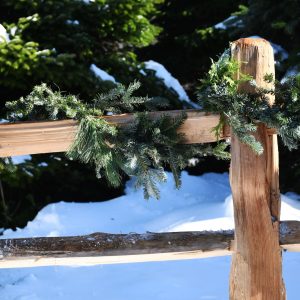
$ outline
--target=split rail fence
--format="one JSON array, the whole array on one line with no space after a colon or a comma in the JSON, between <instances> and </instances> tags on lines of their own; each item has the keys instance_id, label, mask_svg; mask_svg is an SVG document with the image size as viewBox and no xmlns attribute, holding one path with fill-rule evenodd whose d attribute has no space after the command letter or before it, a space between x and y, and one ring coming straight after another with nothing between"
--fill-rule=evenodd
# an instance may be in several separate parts
<instances>
[{"instance_id":1,"label":"split rail fence","mask_svg":"<svg viewBox=\"0 0 300 300\"><path fill-rule=\"evenodd\" d=\"M243 144L230 132L230 128L225 128L221 138L231 138L231 154L230 181L232 190L234 207L235 231L176 232L162 233L124 234L94 233L86 236L12 239L0 239L0 268L10 268L57 265L89 265L200 258L224 255L232 255L232 262L230 278L230 298L235 300L250 299L280 300L286 298L284 283L282 277L282 250L300 251L300 222L296 221L280 222L280 203L277 134L260 123L254 137L263 144L265 151L259 157L247 146ZM75 120L65 120L61 121L27 122L0 125L0 157L29 154L59 152L66 151L74 139L78 124ZM240 72L253 76L259 86L265 87L264 75L274 73L274 57L271 45L265 40L247 38L232 43L231 50L233 58L240 62ZM185 143L209 143L217 140L212 130L219 122L219 116L195 110L186 110L187 119L178 131L185 134ZM130 123L134 117L130 114L105 117L109 122L118 126ZM151 117L156 118L165 113L175 117L182 111L151 112ZM241 91L251 92L253 87L244 84L239 87ZM270 95L269 100L271 106L273 100Z\"/></svg>"}]
</instances>

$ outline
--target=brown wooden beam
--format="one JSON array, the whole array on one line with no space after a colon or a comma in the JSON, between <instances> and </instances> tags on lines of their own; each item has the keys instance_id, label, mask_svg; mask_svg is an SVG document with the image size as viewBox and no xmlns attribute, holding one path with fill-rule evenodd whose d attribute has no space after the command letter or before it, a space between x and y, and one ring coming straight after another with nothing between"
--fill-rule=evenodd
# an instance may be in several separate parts
<instances>
[{"instance_id":1,"label":"brown wooden beam","mask_svg":"<svg viewBox=\"0 0 300 300\"><path fill-rule=\"evenodd\" d=\"M181 232L159 233L131 234L119 234L97 233L85 236L65 237L33 238L11 239L4 239L0 240L0 268L12 268L57 265L84 265L107 264L170 260L176 260L198 258L223 255L230 255L231 247L231 241L233 237L233 231L208 232Z\"/></svg>"},{"instance_id":2,"label":"brown wooden beam","mask_svg":"<svg viewBox=\"0 0 300 300\"><path fill-rule=\"evenodd\" d=\"M261 300L265 299L282 300L286 299L282 273L282 259L279 236L280 203L277 134L269 135L265 124L259 124L256 132L252 135L262 144L264 151L261 155L257 155L249 146L244 144L232 133L231 140L231 159L230 178L233 200L235 227L235 251L232 258L230 278L230 300ZM275 74L273 49L269 42L263 39L247 38L236 41L231 44L231 51L233 59L239 62L240 66L237 76L239 79L241 74L251 75L258 87L271 88L273 83L267 83L264 79L266 74ZM239 86L239 92L255 93L255 88L249 82L242 82ZM274 95L267 95L269 106L274 102Z\"/></svg>"},{"instance_id":3,"label":"brown wooden beam","mask_svg":"<svg viewBox=\"0 0 300 300\"><path fill-rule=\"evenodd\" d=\"M4 157L18 155L44 153L63 152L68 150L74 139L78 125L78 121L72 120L61 120L59 121L50 121L28 122L8 123L0 124L0 157ZM219 115L215 115L197 110L187 110L183 111L178 110L172 111L150 112L149 115L154 119L166 114L173 117L179 116L183 112L187 114L187 119L178 131L185 134L185 138L184 143L188 144L216 142L216 138L213 129L219 122ZM131 123L134 119L134 114L124 114L120 115L108 116L103 117L110 123L119 126ZM225 138L229 136L228 129L221 138Z\"/></svg>"},{"instance_id":4,"label":"brown wooden beam","mask_svg":"<svg viewBox=\"0 0 300 300\"><path fill-rule=\"evenodd\" d=\"M298 221L281 221L280 224L280 244L282 249L285 250L293 252L300 252L300 222Z\"/></svg>"},{"instance_id":5,"label":"brown wooden beam","mask_svg":"<svg viewBox=\"0 0 300 300\"><path fill-rule=\"evenodd\" d=\"M58 121L46 121L26 122L6 123L0 124L0 157L31 154L62 152L67 151L74 139L78 125L78 121L72 120L60 120ZM207 143L216 142L217 140L213 131L214 127L218 125L219 119L219 115L209 113L198 110L188 110L184 111L177 110L173 111L149 112L150 116L157 118L162 115L166 114L174 117L178 116L183 112L187 114L187 119L180 128L178 132L185 134L184 143L188 144ZM128 124L133 121L133 114L123 114L121 115L107 116L103 117L109 122L118 126L122 126ZM229 127L225 126L223 133L219 139L225 139L230 137L230 132ZM268 129L268 134L271 135L275 133L275 129Z\"/></svg>"},{"instance_id":6,"label":"brown wooden beam","mask_svg":"<svg viewBox=\"0 0 300 300\"><path fill-rule=\"evenodd\" d=\"M119 234L97 233L83 236L61 237L49 237L10 239L0 239L0 268L14 268L59 265L86 265L109 264L154 261L177 260L188 259L203 258L227 255L231 255L233 251L232 241L234 237L234 233L231 229L227 231L181 232L159 233L131 234ZM282 249L292 251L300 252L300 221L286 221L280 223L280 244Z\"/></svg>"}]
</instances>

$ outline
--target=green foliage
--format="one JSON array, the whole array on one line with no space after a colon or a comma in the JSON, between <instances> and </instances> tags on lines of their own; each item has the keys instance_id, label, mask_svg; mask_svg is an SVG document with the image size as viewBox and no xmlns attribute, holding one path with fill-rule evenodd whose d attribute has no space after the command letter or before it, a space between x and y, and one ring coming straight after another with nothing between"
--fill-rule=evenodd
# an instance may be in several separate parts
<instances>
[{"instance_id":1,"label":"green foliage","mask_svg":"<svg viewBox=\"0 0 300 300\"><path fill-rule=\"evenodd\" d=\"M119 84L116 88L112 89L107 93L97 95L94 102L94 106L103 111L114 113L118 114L124 112L133 112L139 109L142 105L149 110L154 110L158 107L167 107L169 104L167 100L161 98L157 102L157 98L141 97L132 96L133 92L137 91L141 86L140 82L136 81L129 84L128 88L121 84Z\"/></svg>"},{"instance_id":2,"label":"green foliage","mask_svg":"<svg viewBox=\"0 0 300 300\"><path fill-rule=\"evenodd\" d=\"M8 119L12 121L23 120L46 120L44 119L55 120L65 118L79 119L86 114L94 112L94 109L85 105L74 96L70 95L64 95L58 91L54 91L45 84L39 86L35 86L32 92L24 98L23 96L18 100L5 103L9 111L8 115Z\"/></svg>"},{"instance_id":3,"label":"green foliage","mask_svg":"<svg viewBox=\"0 0 300 300\"><path fill-rule=\"evenodd\" d=\"M275 84L275 89L264 89L257 86L254 80L250 77L242 74L238 80L234 79L238 68L238 64L230 58L228 49L220 58L217 62L213 62L210 70L205 79L201 81L201 85L198 92L199 101L205 110L222 114L220 124L216 129L217 133L225 122L230 125L236 136L244 143L248 145L258 154L263 153L263 147L254 137L251 133L256 131L258 121L264 123L270 128L275 128L281 137L284 144L290 149L295 149L299 146L300 140L300 116L299 112L300 106L300 75L286 79L283 83L275 80L272 75L266 73L265 80L266 82ZM238 85L242 82L252 85L255 90L253 93L242 93L238 92ZM275 96L275 102L271 107L268 103L268 98L271 94Z\"/></svg>"},{"instance_id":4,"label":"green foliage","mask_svg":"<svg viewBox=\"0 0 300 300\"><path fill-rule=\"evenodd\" d=\"M157 78L154 73L146 70L142 75L143 64L137 58L137 50L155 42L161 28L154 23L159 11L161 0L123 0L84 1L74 0L47 1L39 0L2 0L0 4L0 22L6 29L10 39L6 42L0 38L0 118L6 118L5 100L13 101L23 96L25 102L19 106L21 110L34 105L33 114L26 117L35 119L62 118L65 98L59 101L57 95L53 97L51 93L37 96L46 98L49 103L47 107L25 97L38 85L44 82L55 91L58 85L61 90L77 96L73 97L63 93L61 95L69 98L67 115L71 117L74 113L73 107L80 103L74 100L80 98L85 103L93 104L99 93L104 93L116 86L113 82L100 80L90 69L91 64L95 64L115 77L117 81L127 85L137 78L143 85L143 91L137 91L135 95L149 95L152 100L139 106L132 104L137 110L152 109L160 103L164 106L167 98L174 109L183 107L177 94L165 86L162 80ZM90 177L91 170L83 165L72 163L72 173L68 175L69 185L65 179L67 172L63 170L70 162L63 156L57 153L52 155L36 155L22 165L18 165L13 175L5 170L1 173L9 209L9 215L13 216L10 223L0 219L0 227L24 226L42 206L51 201L55 202L67 198L71 195L75 199L97 199L101 200L119 196L123 189L108 189L105 179L94 181ZM85 194L79 186L90 185L81 178L86 178L94 184ZM46 179L41 179L39 173L48 174ZM46 161L48 165L42 169L40 165ZM52 177L56 176L60 178L57 182ZM48 187L48 182L53 184L52 189ZM59 184L61 193L56 193ZM98 189L106 192L98 194ZM128 110L122 107L123 113ZM73 179L74 187L70 188ZM53 99L57 100L54 107ZM29 210L30 216L25 217ZM120 109L115 105L115 110ZM41 193L44 188L45 194Z\"/></svg>"},{"instance_id":5,"label":"green foliage","mask_svg":"<svg viewBox=\"0 0 300 300\"><path fill-rule=\"evenodd\" d=\"M158 8L162 0L143 0L139 1L129 0L100 0L88 2L69 0L56 1L28 0L2 0L0 4L0 20L7 30L11 41L0 43L0 66L1 102L4 107L4 99L14 100L29 93L34 86L44 82L52 87L55 85L75 95L80 94L81 99L87 101L94 98L99 91L104 92L110 89L115 85L111 82L105 82L95 76L90 69L92 63L114 76L118 82L128 84L136 78L143 83L144 91L152 97L169 98L174 108L179 108L178 95L170 90L150 72L144 76L140 72L143 67L141 63L137 58L136 51L154 42L161 29L152 20L159 13Z\"/></svg>"},{"instance_id":6,"label":"green foliage","mask_svg":"<svg viewBox=\"0 0 300 300\"><path fill-rule=\"evenodd\" d=\"M245 5L241 4L238 6L238 10L231 15L236 16L244 16L248 14L249 12L249 8Z\"/></svg>"},{"instance_id":7,"label":"green foliage","mask_svg":"<svg viewBox=\"0 0 300 300\"><path fill-rule=\"evenodd\" d=\"M77 159L85 163L93 163L95 166L97 179L101 177L100 173L103 168L108 182L113 186L120 186L121 178L118 171L114 153L112 150L113 145L110 144L113 137L117 135L118 132L116 127L110 125L103 119L88 115L85 118L81 119L78 131L76 136L75 141L68 152L67 156L72 159Z\"/></svg>"},{"instance_id":8,"label":"green foliage","mask_svg":"<svg viewBox=\"0 0 300 300\"><path fill-rule=\"evenodd\" d=\"M24 87L25 83L24 80L24 76L30 76L37 71L46 57L50 55L51 51L47 50L39 51L39 47L38 43L34 42L26 42L19 37L15 37L15 38L8 42L0 42L0 71L3 77L5 76L7 79L4 83L2 80L2 85L6 85L8 87Z\"/></svg>"},{"instance_id":9,"label":"green foliage","mask_svg":"<svg viewBox=\"0 0 300 300\"><path fill-rule=\"evenodd\" d=\"M123 133L125 137L122 144L123 147L118 147L119 151L124 151L121 149L128 149L123 153L127 158L127 163L125 165L125 170L127 174L137 177L136 186L143 186L145 199L154 194L157 198L158 192L155 182L158 180L162 182L166 181L166 175L164 171L165 166L169 165L174 177L176 187L179 188L181 184L180 175L180 171L188 165L188 160L193 157L201 156L211 154L212 150L211 146L195 145L195 146L180 144L184 135L177 134L178 127L182 124L185 119L185 115L176 118L172 118L166 115L156 120L151 118L147 113L139 113L134 124ZM150 168L151 166L155 169Z\"/></svg>"},{"instance_id":10,"label":"green foliage","mask_svg":"<svg viewBox=\"0 0 300 300\"><path fill-rule=\"evenodd\" d=\"M177 134L177 130L185 118L184 114L177 118L172 118L166 115L154 120L147 113L137 113L133 124L117 127L100 117L107 112L114 112L118 113L136 111L142 106L146 107L150 105L153 109L153 98L133 96L133 92L140 87L139 82L135 82L126 88L121 83L107 93L98 95L91 104L85 104L79 101L77 97L63 94L59 91L54 91L45 84L35 87L29 95L16 101L7 103L7 108L11 111L8 115L9 120L35 120L48 119L52 120L68 118L78 119L80 122L74 143L67 153L68 158L94 165L97 177L101 178L103 174L112 186L117 187L121 184L122 173L137 177L136 187L143 187L145 198L154 197L160 197L156 182L163 182L167 179L164 170L165 166L169 165L174 175L176 187L180 187L180 172L188 163L188 159L195 155L211 154L214 150L210 147L178 145L184 136ZM217 148L216 153L220 150Z\"/></svg>"}]
</instances>

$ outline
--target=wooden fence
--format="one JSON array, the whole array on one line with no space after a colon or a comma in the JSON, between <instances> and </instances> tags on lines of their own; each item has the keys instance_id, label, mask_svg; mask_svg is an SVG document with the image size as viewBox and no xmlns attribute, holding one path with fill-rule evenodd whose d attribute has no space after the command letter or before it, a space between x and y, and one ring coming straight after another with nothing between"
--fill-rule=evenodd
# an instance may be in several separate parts
<instances>
[{"instance_id":1,"label":"wooden fence","mask_svg":"<svg viewBox=\"0 0 300 300\"><path fill-rule=\"evenodd\" d=\"M275 131L260 123L254 137L263 144L265 151L261 156L255 155L251 149L243 144L230 132L230 128L225 128L221 138L231 138L231 156L230 181L233 195L235 231L126 234L95 233L88 236L44 238L0 239L0 268L30 267L52 265L83 265L183 259L207 257L232 254L232 262L230 278L230 299L239 300L247 299L278 300L285 299L285 289L282 277L282 263L281 250L300 251L300 222L294 221L280 222L280 203L277 136ZM74 139L78 123L72 120L61 121L27 122L0 125L0 157L28 154L57 152L66 151ZM263 39L241 39L231 44L232 56L240 62L240 72L253 76L259 86L263 87L267 85L263 79L265 74L274 73L274 57L271 45ZM207 143L217 141L212 131L219 121L219 116L194 110L187 110L187 119L178 131L185 133L185 143ZM133 114L104 117L110 122L120 127L133 121ZM151 117L156 118L163 114L178 115L182 111L152 112ZM251 92L254 87L244 84L239 87L241 91ZM272 105L274 100L270 95L268 104Z\"/></svg>"}]
</instances>

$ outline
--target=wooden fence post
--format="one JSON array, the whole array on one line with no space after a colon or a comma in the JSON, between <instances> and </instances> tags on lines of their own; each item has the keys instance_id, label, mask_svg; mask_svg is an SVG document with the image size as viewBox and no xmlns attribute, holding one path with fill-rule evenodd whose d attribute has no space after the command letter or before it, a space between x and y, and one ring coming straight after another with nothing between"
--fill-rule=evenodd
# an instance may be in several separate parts
<instances>
[{"instance_id":1,"label":"wooden fence post","mask_svg":"<svg viewBox=\"0 0 300 300\"><path fill-rule=\"evenodd\" d=\"M233 197L235 226L235 253L233 254L230 278L230 300L259 300L281 300L286 298L284 285L282 277L282 263L281 250L279 244L279 229L280 203L277 135L268 133L265 125L260 124L257 131L254 135L257 140L261 142L264 148L264 153L258 156L247 146L242 143L231 133L231 152L232 158L231 162L230 179ZM240 73L252 75L258 86L264 87L268 85L264 80L264 75L274 73L274 54L270 43L263 39L244 38L232 43L231 50L233 58L240 62ZM239 88L241 92L253 92L253 87L248 84L241 84ZM270 94L269 101L271 106L274 100Z\"/></svg>"}]
</instances>

